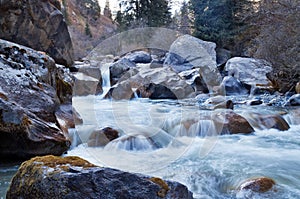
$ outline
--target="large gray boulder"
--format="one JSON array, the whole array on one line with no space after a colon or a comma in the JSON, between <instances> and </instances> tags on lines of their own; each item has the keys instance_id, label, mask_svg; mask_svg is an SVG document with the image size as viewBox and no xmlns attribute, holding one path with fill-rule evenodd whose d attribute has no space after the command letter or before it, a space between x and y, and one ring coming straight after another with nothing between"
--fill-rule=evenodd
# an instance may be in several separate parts
<instances>
[{"instance_id":1,"label":"large gray boulder","mask_svg":"<svg viewBox=\"0 0 300 199\"><path fill-rule=\"evenodd\" d=\"M120 78L119 83L113 87L109 93L113 99L131 99L135 90L139 96L144 98L159 99L181 99L186 98L193 97L195 91L191 85L190 85L184 80L175 72L171 68L167 67L159 68L151 68L149 63L142 66L131 69Z\"/></svg>"},{"instance_id":2,"label":"large gray boulder","mask_svg":"<svg viewBox=\"0 0 300 199\"><path fill-rule=\"evenodd\" d=\"M78 157L63 157L46 156L42 157L37 157L23 163L14 177L7 193L7 199L18 198L58 198L65 199L69 198L84 199L100 198L107 199L114 199L118 198L127 199L143 199L147 198L156 199L193 199L192 193L182 184L175 182L165 181L159 178L145 176L140 174L135 174L108 168L98 167Z\"/></svg>"},{"instance_id":3,"label":"large gray boulder","mask_svg":"<svg viewBox=\"0 0 300 199\"><path fill-rule=\"evenodd\" d=\"M271 84L267 77L267 73L271 72L272 70L271 64L264 60L251 58L237 57L233 57L235 58L232 58L226 63L225 70L228 71L228 75L234 76L237 79L242 83L254 86L270 86Z\"/></svg>"},{"instance_id":4,"label":"large gray boulder","mask_svg":"<svg viewBox=\"0 0 300 199\"><path fill-rule=\"evenodd\" d=\"M2 40L0 40L0 136L1 140L0 149L0 156L7 158L29 158L38 155L54 154L59 155L63 154L69 147L70 143L67 135L56 126L57 120L55 113L62 99L68 101L68 96L63 94L67 92L66 87L72 90L71 85L67 86L67 82L61 77L65 76L63 68L59 68L55 63L53 59L45 54L26 47Z\"/></svg>"},{"instance_id":5,"label":"large gray boulder","mask_svg":"<svg viewBox=\"0 0 300 199\"><path fill-rule=\"evenodd\" d=\"M20 1L18 0L2 0L0 3L0 38L18 43L40 51L46 52L58 63L64 65L71 66L73 62L73 49L71 40L66 23L65 23L63 15L59 9L60 3L56 0L47 1L31 0Z\"/></svg>"},{"instance_id":6,"label":"large gray boulder","mask_svg":"<svg viewBox=\"0 0 300 199\"><path fill-rule=\"evenodd\" d=\"M216 57L216 50L215 52L216 44L211 42L204 41L196 38L189 35L183 35L173 42L171 46L168 54L165 60L164 65L170 65L176 72L180 72L194 68L198 68L201 75L208 86L208 87L212 88L215 86L219 86L221 82L221 77L217 68Z\"/></svg>"}]
</instances>

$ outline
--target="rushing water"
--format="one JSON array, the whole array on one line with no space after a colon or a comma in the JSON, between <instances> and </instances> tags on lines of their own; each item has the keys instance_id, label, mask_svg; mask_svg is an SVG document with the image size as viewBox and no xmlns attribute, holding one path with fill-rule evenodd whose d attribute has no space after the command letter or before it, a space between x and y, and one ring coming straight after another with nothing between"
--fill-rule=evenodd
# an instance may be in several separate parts
<instances>
[{"instance_id":1,"label":"rushing water","mask_svg":"<svg viewBox=\"0 0 300 199\"><path fill-rule=\"evenodd\" d=\"M170 180L178 181L186 185L193 193L195 198L300 198L300 127L297 123L297 111L290 112L285 117L292 127L287 131L280 131L273 129L260 130L256 129L252 135L229 135L215 136L219 132L210 119L219 116L208 110L202 110L195 100L183 101L137 99L129 101L116 101L102 100L98 97L89 96L72 98L74 106L83 117L84 124L76 128L78 134L83 143L69 151L68 155L76 155L84 158L96 164L132 172L136 172L159 177ZM256 195L246 192L239 192L234 190L247 178L266 176L274 179L277 183L274 191ZM111 142L104 147L87 147L86 143L91 132L95 129L100 129L107 126L115 128L121 132L121 137ZM284 110L277 108L269 108L263 105L254 107L242 106L234 108L236 112L243 114L247 112L257 112L265 114L270 113L280 112Z\"/></svg>"}]
</instances>

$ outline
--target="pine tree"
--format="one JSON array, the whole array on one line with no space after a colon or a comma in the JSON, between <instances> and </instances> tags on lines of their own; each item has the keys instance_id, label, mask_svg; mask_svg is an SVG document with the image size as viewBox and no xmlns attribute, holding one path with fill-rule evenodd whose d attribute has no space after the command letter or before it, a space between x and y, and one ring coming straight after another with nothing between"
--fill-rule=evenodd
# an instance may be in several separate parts
<instances>
[{"instance_id":1,"label":"pine tree","mask_svg":"<svg viewBox=\"0 0 300 199\"><path fill-rule=\"evenodd\" d=\"M191 9L193 10L195 19L194 22L194 26L195 30L193 34L197 37L202 39L216 42L219 47L226 47L230 49L234 48L235 38L246 28L247 24L240 16L245 12L249 12L253 8L251 0L220 0L216 1L202 0L191 0Z\"/></svg>"},{"instance_id":2,"label":"pine tree","mask_svg":"<svg viewBox=\"0 0 300 199\"><path fill-rule=\"evenodd\" d=\"M120 0L120 10L117 15L116 20L123 29L125 26L129 28L140 27L146 27L144 26L153 27L160 27L168 25L171 21L171 17L170 8L167 0Z\"/></svg>"}]
</instances>

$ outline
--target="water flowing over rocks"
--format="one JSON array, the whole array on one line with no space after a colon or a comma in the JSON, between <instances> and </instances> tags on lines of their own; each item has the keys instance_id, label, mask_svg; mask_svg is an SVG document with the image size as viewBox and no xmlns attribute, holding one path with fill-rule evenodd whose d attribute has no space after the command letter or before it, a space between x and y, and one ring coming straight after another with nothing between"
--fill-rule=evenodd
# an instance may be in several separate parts
<instances>
[{"instance_id":1,"label":"water flowing over rocks","mask_svg":"<svg viewBox=\"0 0 300 199\"><path fill-rule=\"evenodd\" d=\"M218 129L219 126L222 127L219 134L249 134L254 132L254 130L253 128L245 118L238 114L230 110L222 111L215 111L214 116L212 117Z\"/></svg>"},{"instance_id":2,"label":"water flowing over rocks","mask_svg":"<svg viewBox=\"0 0 300 199\"><path fill-rule=\"evenodd\" d=\"M289 98L285 104L285 106L300 106L300 94L296 94L294 95L293 95Z\"/></svg>"},{"instance_id":3,"label":"water flowing over rocks","mask_svg":"<svg viewBox=\"0 0 300 199\"><path fill-rule=\"evenodd\" d=\"M73 62L73 49L71 39L62 13L56 6L61 4L56 0L50 1L28 0L21 2L17 0L5 0L0 2L0 38L18 43L49 54L57 63L62 65L71 66Z\"/></svg>"},{"instance_id":4,"label":"water flowing over rocks","mask_svg":"<svg viewBox=\"0 0 300 199\"><path fill-rule=\"evenodd\" d=\"M267 78L267 74L272 71L272 69L271 64L263 60L251 58L235 57L227 61L226 65L225 66L225 71L228 71L228 75L235 77L237 79L244 84L245 84L256 87L256 86L269 87L271 84L270 80Z\"/></svg>"},{"instance_id":5,"label":"water flowing over rocks","mask_svg":"<svg viewBox=\"0 0 300 199\"><path fill-rule=\"evenodd\" d=\"M77 157L63 157L45 156L43 157L37 157L23 163L14 177L7 194L7 199L16 198L85 198L105 198L109 199L118 198L122 198L126 199L133 198L142 199L147 198L160 199L158 198L175 199L193 199L192 193L182 184L175 182L165 181L159 178L145 176L140 174L134 174L108 168L98 167L84 160Z\"/></svg>"},{"instance_id":6,"label":"water flowing over rocks","mask_svg":"<svg viewBox=\"0 0 300 199\"><path fill-rule=\"evenodd\" d=\"M289 129L290 127L283 117L277 114L261 114L252 112L248 112L248 113L243 114L244 116L254 128L261 129L259 130L269 129L273 128L281 131L285 131Z\"/></svg>"}]
</instances>

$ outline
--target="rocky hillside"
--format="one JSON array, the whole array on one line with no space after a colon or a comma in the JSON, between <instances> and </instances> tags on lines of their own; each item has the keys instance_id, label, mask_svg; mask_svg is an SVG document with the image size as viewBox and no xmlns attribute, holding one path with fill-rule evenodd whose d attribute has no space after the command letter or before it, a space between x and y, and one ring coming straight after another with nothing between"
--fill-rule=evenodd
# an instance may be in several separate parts
<instances>
[{"instance_id":1,"label":"rocky hillside","mask_svg":"<svg viewBox=\"0 0 300 199\"><path fill-rule=\"evenodd\" d=\"M100 41L114 33L117 27L110 18L108 18L101 14L104 8L100 8L98 2L95 0L60 0L62 7L62 11L65 16L65 19L68 25L69 30L73 44L74 50L74 55L77 60L86 56Z\"/></svg>"}]
</instances>

